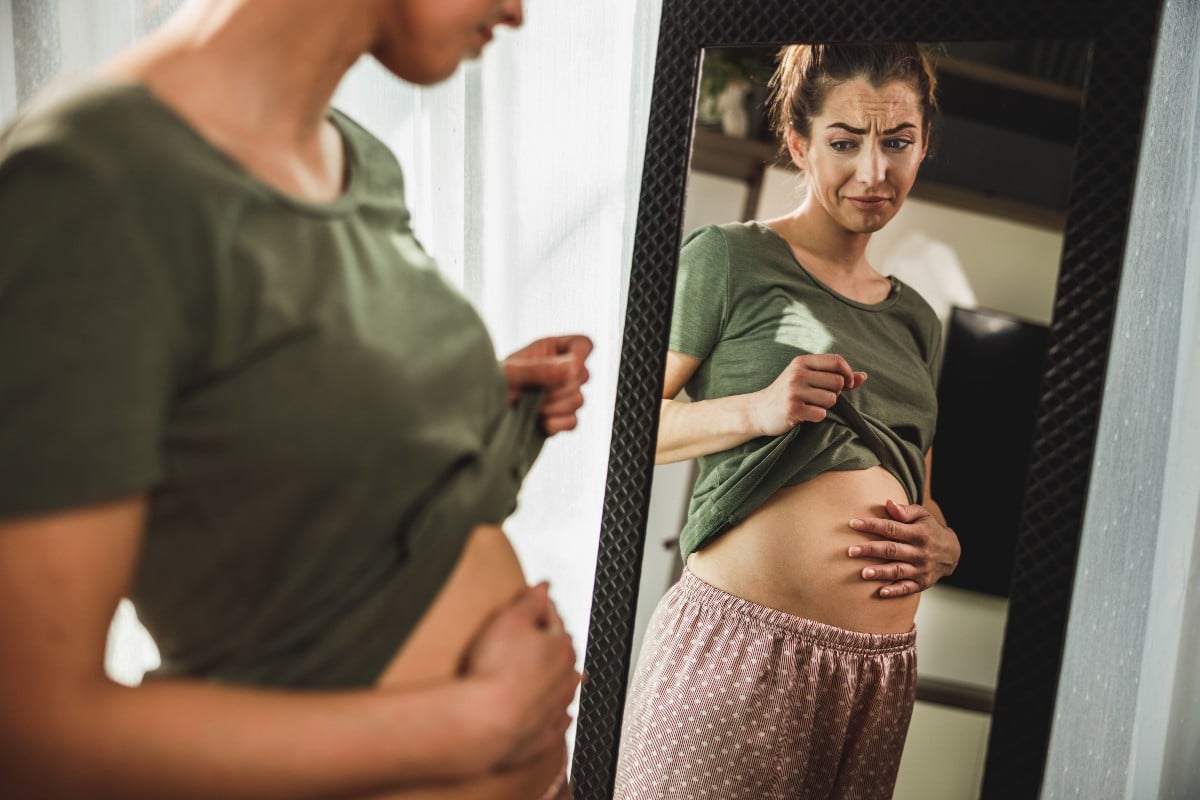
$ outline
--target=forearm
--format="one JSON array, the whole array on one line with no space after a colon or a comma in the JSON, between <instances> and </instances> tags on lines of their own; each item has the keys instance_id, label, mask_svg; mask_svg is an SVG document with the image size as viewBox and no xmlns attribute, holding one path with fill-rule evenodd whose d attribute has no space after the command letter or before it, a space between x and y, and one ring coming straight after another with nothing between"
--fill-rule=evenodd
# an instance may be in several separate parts
<instances>
[{"instance_id":1,"label":"forearm","mask_svg":"<svg viewBox=\"0 0 1200 800\"><path fill-rule=\"evenodd\" d=\"M239 689L181 681L152 682L132 690L99 679L72 690L30 691L6 708L0 762L0 794L5 796L63 798L255 798L338 798L379 792L433 780L477 776L492 766L491 738L475 721L488 713L488 697L474 682L456 681L410 691L365 690L310 693Z\"/></svg>"},{"instance_id":2,"label":"forearm","mask_svg":"<svg viewBox=\"0 0 1200 800\"><path fill-rule=\"evenodd\" d=\"M691 402L664 399L661 406L655 458L656 464L672 463L731 449L763 434L754 425L751 409L753 394L742 394L701 401Z\"/></svg>"}]
</instances>

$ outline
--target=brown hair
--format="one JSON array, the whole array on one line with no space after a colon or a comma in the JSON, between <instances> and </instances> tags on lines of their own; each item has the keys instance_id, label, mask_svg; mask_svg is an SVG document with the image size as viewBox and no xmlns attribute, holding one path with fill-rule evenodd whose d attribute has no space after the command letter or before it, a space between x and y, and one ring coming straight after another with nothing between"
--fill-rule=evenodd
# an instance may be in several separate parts
<instances>
[{"instance_id":1,"label":"brown hair","mask_svg":"<svg viewBox=\"0 0 1200 800\"><path fill-rule=\"evenodd\" d=\"M770 81L769 115L772 128L786 146L786 136L789 126L805 139L811 135L811 120L820 114L829 91L836 86L861 77L876 87L898 80L908 83L917 93L922 109L924 132L928 139L937 111L936 78L929 55L919 44L908 42L886 42L882 43L844 43L789 45L779 51L776 70Z\"/></svg>"}]
</instances>

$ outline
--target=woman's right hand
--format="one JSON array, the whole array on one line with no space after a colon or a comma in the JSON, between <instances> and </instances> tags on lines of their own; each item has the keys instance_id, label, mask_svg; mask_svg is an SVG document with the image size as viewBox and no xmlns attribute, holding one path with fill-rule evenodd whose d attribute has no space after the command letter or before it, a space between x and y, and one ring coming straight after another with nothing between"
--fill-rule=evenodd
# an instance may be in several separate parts
<instances>
[{"instance_id":1,"label":"woman's right hand","mask_svg":"<svg viewBox=\"0 0 1200 800\"><path fill-rule=\"evenodd\" d=\"M774 436L783 434L802 422L819 422L824 420L829 409L834 406L841 392L858 388L867 380L867 373L854 371L842 356L834 354L808 354L795 357L771 384L756 393L750 411L751 423L758 436Z\"/></svg>"},{"instance_id":2,"label":"woman's right hand","mask_svg":"<svg viewBox=\"0 0 1200 800\"><path fill-rule=\"evenodd\" d=\"M483 680L490 684L489 696L496 702L488 718L496 727L492 741L504 744L498 763L502 769L523 764L555 747L561 747L571 719L567 712L581 677L575 668L576 656L571 640L548 594L548 585L543 583L526 590L491 620L481 633L466 656L465 665L466 678Z\"/></svg>"}]
</instances>

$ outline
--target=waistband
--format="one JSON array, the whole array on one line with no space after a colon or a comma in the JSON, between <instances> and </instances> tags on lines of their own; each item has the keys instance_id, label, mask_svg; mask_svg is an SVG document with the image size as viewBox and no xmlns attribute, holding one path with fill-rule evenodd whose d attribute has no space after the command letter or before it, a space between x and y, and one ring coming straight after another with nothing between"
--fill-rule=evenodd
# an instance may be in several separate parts
<instances>
[{"instance_id":1,"label":"waistband","mask_svg":"<svg viewBox=\"0 0 1200 800\"><path fill-rule=\"evenodd\" d=\"M916 627L904 633L875 634L848 630L764 606L726 592L702 580L685 567L683 574L673 590L683 600L692 602L727 617L733 616L760 627L769 627L786 636L803 639L820 646L841 651L862 654L879 655L916 649Z\"/></svg>"}]
</instances>

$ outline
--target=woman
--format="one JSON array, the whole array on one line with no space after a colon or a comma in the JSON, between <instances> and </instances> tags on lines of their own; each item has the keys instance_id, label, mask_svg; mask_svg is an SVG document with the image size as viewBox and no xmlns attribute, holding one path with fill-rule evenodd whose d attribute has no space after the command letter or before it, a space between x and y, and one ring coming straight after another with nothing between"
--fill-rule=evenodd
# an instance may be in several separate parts
<instances>
[{"instance_id":1,"label":"woman","mask_svg":"<svg viewBox=\"0 0 1200 800\"><path fill-rule=\"evenodd\" d=\"M806 181L805 197L793 213L770 221L707 227L690 236L682 249L658 440L659 463L699 457L700 471L681 542L688 569L655 610L627 701L616 795L624 800L686 795L699 798L890 798L914 696L916 594L955 568L959 544L927 493L940 327L932 309L910 288L875 271L864 256L868 240L901 208L926 153L935 106L933 73L916 44L794 46L783 49L772 85L772 122ZM692 403L674 399L685 386Z\"/></svg>"},{"instance_id":2,"label":"woman","mask_svg":"<svg viewBox=\"0 0 1200 800\"><path fill-rule=\"evenodd\" d=\"M578 682L574 651L543 585L529 588L499 524L512 510L518 485L545 436L574 427L590 343L579 335L540 340L499 365L478 315L440 279L412 234L399 168L384 146L328 104L346 69L368 53L401 78L426 85L443 79L487 44L496 26L522 23L520 0L192 0L161 30L116 58L88 85L25 115L0 137L0 363L5 364L0 406L0 707L0 795L19 797L281 798L285 797L538 798L563 771L568 706ZM109 682L103 672L105 636L115 605L131 595L164 656L161 672L132 690Z\"/></svg>"}]
</instances>

